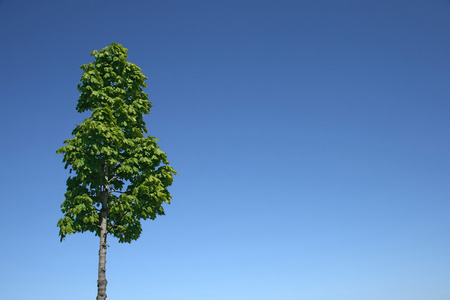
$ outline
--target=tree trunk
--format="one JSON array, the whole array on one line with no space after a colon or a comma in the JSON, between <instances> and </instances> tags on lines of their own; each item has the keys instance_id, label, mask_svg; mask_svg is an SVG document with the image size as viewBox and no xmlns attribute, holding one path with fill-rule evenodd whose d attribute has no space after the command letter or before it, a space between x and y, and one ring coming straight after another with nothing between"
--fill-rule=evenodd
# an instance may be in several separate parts
<instances>
[{"instance_id":1,"label":"tree trunk","mask_svg":"<svg viewBox=\"0 0 450 300\"><path fill-rule=\"evenodd\" d=\"M98 289L97 300L104 300L107 298L106 291L107 280L106 279L106 258L107 240L106 242L107 234L107 212L108 214L107 202L109 191L106 184L102 193L102 208L100 214L101 214L100 233L100 243L99 256L98 275L98 279L97 283Z\"/></svg>"}]
</instances>

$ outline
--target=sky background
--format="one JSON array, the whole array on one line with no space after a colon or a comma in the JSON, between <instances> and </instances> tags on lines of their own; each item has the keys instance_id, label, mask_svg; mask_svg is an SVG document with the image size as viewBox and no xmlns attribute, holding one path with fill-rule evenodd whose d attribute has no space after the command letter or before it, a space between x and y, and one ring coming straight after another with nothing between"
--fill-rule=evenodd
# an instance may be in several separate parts
<instances>
[{"instance_id":1,"label":"sky background","mask_svg":"<svg viewBox=\"0 0 450 300\"><path fill-rule=\"evenodd\" d=\"M107 258L108 300L130 299L157 300L376 300L450 300L450 117L450 1L442 0L278 0L142 1L96 0L62 1L0 0L0 159L0 224L2 240L0 250L0 298L19 300L94 299L97 291L98 238L89 233L72 235L60 244L57 227L68 175L56 150L86 116L75 112L81 75L80 65L91 62L90 52L116 42L128 48L129 61L138 65L149 78L147 91L154 106L146 120L150 134L158 138L172 165L179 173L171 189L173 203L165 207L166 215L145 223L140 240L124 245L110 237Z\"/></svg>"}]
</instances>

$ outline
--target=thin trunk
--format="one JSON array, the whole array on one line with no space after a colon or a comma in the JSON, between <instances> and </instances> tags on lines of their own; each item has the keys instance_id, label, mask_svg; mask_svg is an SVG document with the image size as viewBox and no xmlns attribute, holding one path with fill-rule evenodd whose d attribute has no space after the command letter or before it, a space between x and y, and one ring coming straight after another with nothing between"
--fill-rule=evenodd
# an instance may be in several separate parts
<instances>
[{"instance_id":1,"label":"thin trunk","mask_svg":"<svg viewBox=\"0 0 450 300\"><path fill-rule=\"evenodd\" d=\"M109 191L106 184L102 193L102 207L100 215L101 215L100 234L99 264L98 267L98 279L97 283L98 289L97 300L104 300L107 298L106 291L107 280L106 279L106 256L107 244L106 240L107 236L107 212L108 214L107 202Z\"/></svg>"}]
</instances>

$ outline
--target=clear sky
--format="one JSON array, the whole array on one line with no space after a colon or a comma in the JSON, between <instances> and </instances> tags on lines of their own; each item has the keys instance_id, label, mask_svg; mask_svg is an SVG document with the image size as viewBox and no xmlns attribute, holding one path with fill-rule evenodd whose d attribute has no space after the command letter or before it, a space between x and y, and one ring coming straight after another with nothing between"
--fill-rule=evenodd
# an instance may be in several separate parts
<instances>
[{"instance_id":1,"label":"clear sky","mask_svg":"<svg viewBox=\"0 0 450 300\"><path fill-rule=\"evenodd\" d=\"M19 300L72 300L95 299L99 240L90 233L72 235L60 244L56 224L62 214L59 207L64 198L68 173L63 167L62 158L55 153L85 116L75 113L82 65L91 61L90 52L116 42L129 49L129 61L138 65L149 78L147 91L154 106L146 120L150 134L158 138L172 165L179 173L172 188L173 202L166 207L166 215L145 223L140 240L122 245L110 237L107 258L108 300L131 299L156 300L381 300L450 300L450 83L450 1L442 0L262 0L144 1L94 0L64 1L0 0L0 156L3 162L0 171L0 224L2 240L0 250L0 298Z\"/></svg>"}]
</instances>

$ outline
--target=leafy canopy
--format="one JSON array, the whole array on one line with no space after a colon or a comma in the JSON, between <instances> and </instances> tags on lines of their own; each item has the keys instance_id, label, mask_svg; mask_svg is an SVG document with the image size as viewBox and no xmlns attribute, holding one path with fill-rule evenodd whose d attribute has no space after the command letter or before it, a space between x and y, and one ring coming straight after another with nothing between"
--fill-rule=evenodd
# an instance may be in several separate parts
<instances>
[{"instance_id":1,"label":"leafy canopy","mask_svg":"<svg viewBox=\"0 0 450 300\"><path fill-rule=\"evenodd\" d=\"M143 135L148 133L143 118L145 114L149 114L152 105L143 89L147 86L145 82L146 78L139 67L127 61L127 50L120 45L113 43L109 47L91 53L95 61L79 67L84 71L77 89L81 92L76 108L79 113L89 111L93 113L72 131L73 138L65 141L65 145L56 151L64 155L65 169L69 168L72 176L68 178L65 199L61 206L64 216L57 224L60 229L59 233L62 241L68 234L89 231L99 235L100 229L100 209L107 210L107 232L118 238L120 242L129 242L138 239L142 230L141 220L152 219L164 214L162 203L170 203L171 196L167 188L171 185L176 171L170 166L165 153L159 149L156 138ZM107 193L107 207L103 207L101 199L102 193Z\"/></svg>"}]
</instances>

